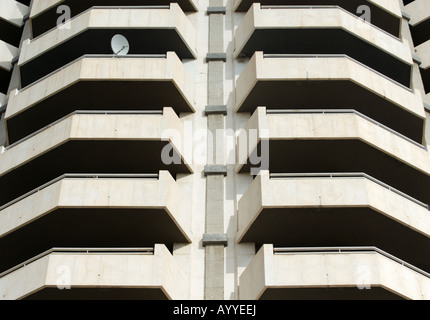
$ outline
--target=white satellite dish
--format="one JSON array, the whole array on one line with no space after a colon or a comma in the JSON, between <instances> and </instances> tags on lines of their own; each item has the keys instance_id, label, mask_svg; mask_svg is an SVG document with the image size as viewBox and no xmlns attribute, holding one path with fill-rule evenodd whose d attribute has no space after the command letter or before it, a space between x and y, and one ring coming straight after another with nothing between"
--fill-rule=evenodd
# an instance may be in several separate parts
<instances>
[{"instance_id":1,"label":"white satellite dish","mask_svg":"<svg viewBox=\"0 0 430 320\"><path fill-rule=\"evenodd\" d=\"M111 47L114 55L127 55L129 51L129 43L127 39L123 36L119 34L118 34L114 36L111 41Z\"/></svg>"}]
</instances>

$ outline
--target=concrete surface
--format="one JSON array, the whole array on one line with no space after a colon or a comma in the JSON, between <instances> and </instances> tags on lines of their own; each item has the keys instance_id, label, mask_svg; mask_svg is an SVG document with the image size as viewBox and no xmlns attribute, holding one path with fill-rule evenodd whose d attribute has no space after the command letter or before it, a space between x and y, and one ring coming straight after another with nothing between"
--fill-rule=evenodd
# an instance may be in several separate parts
<instances>
[{"instance_id":1,"label":"concrete surface","mask_svg":"<svg viewBox=\"0 0 430 320\"><path fill-rule=\"evenodd\" d=\"M304 253L274 254L273 245L264 245L247 268L240 277L240 299L245 300L259 299L266 290L275 288L284 289L317 288L356 287L358 292L360 286L368 286L370 291L376 287L381 287L406 299L429 300L430 279L426 276L376 252L346 253Z\"/></svg>"},{"instance_id":2,"label":"concrete surface","mask_svg":"<svg viewBox=\"0 0 430 320\"><path fill-rule=\"evenodd\" d=\"M9 300L23 299L43 289L66 285L72 290L82 288L89 290L99 288L109 289L118 288L140 289L151 288L160 288L169 299L185 299L189 298L188 285L188 279L164 245L156 244L152 255L148 254L124 253L69 253L53 252L35 261L0 278L0 300ZM65 282L60 278L67 271Z\"/></svg>"}]
</instances>

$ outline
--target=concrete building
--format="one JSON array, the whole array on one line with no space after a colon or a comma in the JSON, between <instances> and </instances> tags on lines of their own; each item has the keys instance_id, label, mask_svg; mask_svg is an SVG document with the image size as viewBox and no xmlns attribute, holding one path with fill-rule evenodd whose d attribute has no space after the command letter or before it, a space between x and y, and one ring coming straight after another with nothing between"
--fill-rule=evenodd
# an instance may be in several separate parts
<instances>
[{"instance_id":1,"label":"concrete building","mask_svg":"<svg viewBox=\"0 0 430 320\"><path fill-rule=\"evenodd\" d=\"M0 0L0 299L148 299L199 300L313 299L430 299L430 149L430 8L428 0L403 1L399 0L181 0L173 3L167 0ZM117 53L112 46L112 39L119 34L126 39Z\"/></svg>"}]
</instances>

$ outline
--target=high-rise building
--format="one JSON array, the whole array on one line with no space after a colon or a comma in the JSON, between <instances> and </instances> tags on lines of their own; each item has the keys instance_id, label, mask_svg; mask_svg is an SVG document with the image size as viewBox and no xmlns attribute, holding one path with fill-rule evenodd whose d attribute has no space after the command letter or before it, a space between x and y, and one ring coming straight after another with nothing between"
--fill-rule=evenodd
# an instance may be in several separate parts
<instances>
[{"instance_id":1,"label":"high-rise building","mask_svg":"<svg viewBox=\"0 0 430 320\"><path fill-rule=\"evenodd\" d=\"M0 299L162 299L185 300L324 299L430 299L430 156L428 148L430 139L430 5L428 0L284 0L184 0L173 2L166 0L0 0L0 208Z\"/></svg>"}]
</instances>

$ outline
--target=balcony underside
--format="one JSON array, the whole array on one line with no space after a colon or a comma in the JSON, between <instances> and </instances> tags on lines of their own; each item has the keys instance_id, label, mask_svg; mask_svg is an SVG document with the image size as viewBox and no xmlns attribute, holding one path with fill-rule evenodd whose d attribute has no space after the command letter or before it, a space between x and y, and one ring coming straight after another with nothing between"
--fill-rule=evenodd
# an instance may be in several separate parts
<instances>
[{"instance_id":1,"label":"balcony underside","mask_svg":"<svg viewBox=\"0 0 430 320\"><path fill-rule=\"evenodd\" d=\"M268 109L339 109L352 108L369 117L406 136L419 143L422 143L424 120L397 106L382 97L377 95L350 81L339 81L335 80L325 81L308 81L304 79L299 81L269 81L261 80L257 82L239 108L238 112L253 112L259 106L264 106Z\"/></svg>"},{"instance_id":2,"label":"balcony underside","mask_svg":"<svg viewBox=\"0 0 430 320\"><path fill-rule=\"evenodd\" d=\"M402 297L381 287L373 287L369 290L363 289L359 289L356 287L336 287L332 288L267 288L258 300L404 300Z\"/></svg>"},{"instance_id":3,"label":"balcony underside","mask_svg":"<svg viewBox=\"0 0 430 320\"><path fill-rule=\"evenodd\" d=\"M425 88L425 92L428 93L430 92L430 67L426 69L420 68L420 70L423 82Z\"/></svg>"},{"instance_id":4,"label":"balcony underside","mask_svg":"<svg viewBox=\"0 0 430 320\"><path fill-rule=\"evenodd\" d=\"M13 67L12 62L14 59L18 57L19 50L16 47L5 42L0 38L0 70L4 71L11 72Z\"/></svg>"},{"instance_id":5,"label":"balcony underside","mask_svg":"<svg viewBox=\"0 0 430 320\"><path fill-rule=\"evenodd\" d=\"M340 29L281 29L255 29L238 56L251 57L257 51L264 51L265 54L345 54L407 87L410 87L411 70L411 66L404 62L360 39L348 32Z\"/></svg>"},{"instance_id":6,"label":"balcony underside","mask_svg":"<svg viewBox=\"0 0 430 320\"><path fill-rule=\"evenodd\" d=\"M56 288L45 288L27 297L22 300L97 300L169 300L161 289L153 288L78 288L74 287L70 290L60 290Z\"/></svg>"},{"instance_id":7,"label":"balcony underside","mask_svg":"<svg viewBox=\"0 0 430 320\"><path fill-rule=\"evenodd\" d=\"M16 47L19 47L20 42L22 34L22 28L15 25L7 21L0 18L0 39Z\"/></svg>"},{"instance_id":8,"label":"balcony underside","mask_svg":"<svg viewBox=\"0 0 430 320\"><path fill-rule=\"evenodd\" d=\"M410 27L412 36L413 42L415 46L422 44L428 40L430 40L430 31L429 33L430 27L430 18L428 18L428 19L415 25Z\"/></svg>"},{"instance_id":9,"label":"balcony underside","mask_svg":"<svg viewBox=\"0 0 430 320\"><path fill-rule=\"evenodd\" d=\"M260 0L261 5L285 5L298 6L302 5L309 6L316 6L321 5L330 6L339 6L351 13L355 15L360 16L357 12L358 7L364 4L370 7L371 12L372 24L397 37L399 36L401 19L381 8L367 1L353 0L346 1L332 0ZM250 0L241 0L235 11L247 11L255 1Z\"/></svg>"},{"instance_id":10,"label":"balcony underside","mask_svg":"<svg viewBox=\"0 0 430 320\"><path fill-rule=\"evenodd\" d=\"M11 144L48 125L77 110L161 110L166 106L172 106L176 113L192 111L186 100L172 81L79 81L54 95L36 104L13 117L6 120L7 126L9 143Z\"/></svg>"},{"instance_id":11,"label":"balcony underside","mask_svg":"<svg viewBox=\"0 0 430 320\"><path fill-rule=\"evenodd\" d=\"M5 236L0 239L0 256L4 257L0 261L0 273L53 247L84 247L107 248L149 247L157 243L163 243L172 249L173 243L188 242L187 238L183 235L165 209L142 208L138 209L120 209L108 208L90 209L83 207L81 208L61 208L53 211L23 227Z\"/></svg>"},{"instance_id":12,"label":"balcony underside","mask_svg":"<svg viewBox=\"0 0 430 320\"><path fill-rule=\"evenodd\" d=\"M268 145L269 153L268 169L272 173L312 173L335 172L363 172L387 184L424 203L430 203L430 176L386 154L359 140L328 140L270 140ZM257 159L261 154L261 144L252 152L251 159ZM240 172L249 172L251 166L249 161L241 167ZM251 165L257 168L261 167L261 164Z\"/></svg>"},{"instance_id":13,"label":"balcony underside","mask_svg":"<svg viewBox=\"0 0 430 320\"><path fill-rule=\"evenodd\" d=\"M0 68L0 93L7 94L7 93L11 78L11 72L4 69Z\"/></svg>"},{"instance_id":14,"label":"balcony underside","mask_svg":"<svg viewBox=\"0 0 430 320\"><path fill-rule=\"evenodd\" d=\"M278 247L318 247L355 246L375 246L426 271L430 271L430 257L422 254L430 245L430 239L423 235L370 208L362 207L330 207L322 206L309 208L267 208L263 209L246 233L241 242L254 242L258 246L267 243L272 243Z\"/></svg>"},{"instance_id":15,"label":"balcony underside","mask_svg":"<svg viewBox=\"0 0 430 320\"><path fill-rule=\"evenodd\" d=\"M120 6L124 7L129 6L140 6L163 5L168 5L172 2L169 0L120 0L122 1L114 0L67 0L59 2L59 5L67 5L71 10L72 17L77 15L94 6ZM30 19L34 38L55 27L59 16L56 11L58 6L55 6ZM180 0L175 2L186 12L193 12L197 11L192 0Z\"/></svg>"},{"instance_id":16,"label":"balcony underside","mask_svg":"<svg viewBox=\"0 0 430 320\"><path fill-rule=\"evenodd\" d=\"M174 177L176 173L190 173L190 169L185 163L167 165L162 162L161 155L162 149L169 143L165 141L125 140L71 140L54 149L47 152L0 177L0 191L2 195L0 205L5 204L34 189L64 174L71 173L119 173L123 174L140 173L157 173L161 170L168 170ZM175 154L177 158L182 158L179 154Z\"/></svg>"},{"instance_id":17,"label":"balcony underside","mask_svg":"<svg viewBox=\"0 0 430 320\"><path fill-rule=\"evenodd\" d=\"M25 5L28 6L30 5L31 0L16 0L16 1Z\"/></svg>"},{"instance_id":18,"label":"balcony underside","mask_svg":"<svg viewBox=\"0 0 430 320\"><path fill-rule=\"evenodd\" d=\"M187 46L179 33L174 29L120 29L110 28L108 29L89 29L81 33L69 40L55 47L36 58L20 66L22 87L25 87L39 79L75 60L86 54L98 54L107 55L112 54L111 44L111 40L114 35L120 34L126 37L130 44L129 54L165 54L169 51L174 51L180 59L190 59L194 58L193 53Z\"/></svg>"}]
</instances>

